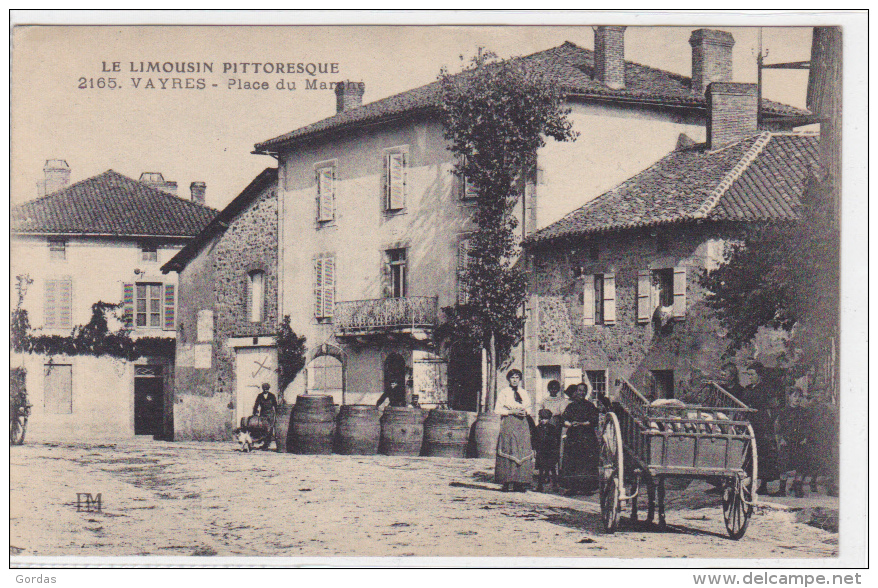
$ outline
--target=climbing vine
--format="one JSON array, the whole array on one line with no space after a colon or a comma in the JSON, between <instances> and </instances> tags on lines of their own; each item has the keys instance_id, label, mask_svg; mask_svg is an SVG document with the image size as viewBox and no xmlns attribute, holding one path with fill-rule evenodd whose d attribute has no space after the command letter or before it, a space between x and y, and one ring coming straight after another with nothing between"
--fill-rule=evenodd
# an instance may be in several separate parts
<instances>
[{"instance_id":1,"label":"climbing vine","mask_svg":"<svg viewBox=\"0 0 878 588\"><path fill-rule=\"evenodd\" d=\"M27 311L19 306L11 314L11 348L18 353L32 353L46 355L75 355L108 356L128 360L134 360L146 356L172 356L175 352L175 339L168 337L146 337L132 338L130 329L123 328L116 331L110 331L106 314L120 308L121 304L108 303L99 301L91 305L92 314L90 320L84 325L76 325L68 336L42 334L33 332L30 325Z\"/></svg>"}]
</instances>

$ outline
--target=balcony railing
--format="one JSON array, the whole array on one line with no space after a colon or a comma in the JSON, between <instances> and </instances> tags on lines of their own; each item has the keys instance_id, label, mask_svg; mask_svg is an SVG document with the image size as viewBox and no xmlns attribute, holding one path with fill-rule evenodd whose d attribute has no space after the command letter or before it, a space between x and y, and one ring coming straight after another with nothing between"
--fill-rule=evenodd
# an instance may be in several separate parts
<instances>
[{"instance_id":1,"label":"balcony railing","mask_svg":"<svg viewBox=\"0 0 878 588\"><path fill-rule=\"evenodd\" d=\"M406 297L404 298L387 298L339 302L335 305L333 318L336 334L347 335L378 333L393 331L400 332L410 332L416 330L430 329L436 326L438 317L438 303L436 297Z\"/></svg>"}]
</instances>

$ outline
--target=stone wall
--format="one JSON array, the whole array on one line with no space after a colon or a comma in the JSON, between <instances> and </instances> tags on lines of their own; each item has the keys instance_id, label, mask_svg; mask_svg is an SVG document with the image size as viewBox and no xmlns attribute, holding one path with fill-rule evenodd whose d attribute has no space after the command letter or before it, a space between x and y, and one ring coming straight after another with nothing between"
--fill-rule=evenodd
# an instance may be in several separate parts
<instances>
[{"instance_id":1,"label":"stone wall","mask_svg":"<svg viewBox=\"0 0 878 588\"><path fill-rule=\"evenodd\" d=\"M593 259L591 241L585 240L563 246L545 245L533 251L533 273L530 289L539 309L539 319L553 324L538 324L539 354L531 354L530 369L556 361L563 367L607 371L608 391L613 393L618 377L626 378L643 393L651 392L651 370L673 370L675 397L685 396L687 390L698 391L703 380L718 376L726 344L721 327L705 306L705 292L700 286L698 278L703 269L716 263L722 250L722 244L734 234L715 224L679 225L661 235L648 230L610 233L596 237L599 252L597 259ZM637 301L638 272L649 268L686 266L686 314L662 328L657 321L638 322ZM599 273L615 273L616 324L584 326L583 321L583 277Z\"/></svg>"},{"instance_id":2,"label":"stone wall","mask_svg":"<svg viewBox=\"0 0 878 588\"><path fill-rule=\"evenodd\" d=\"M178 337L176 402L175 407L175 440L218 440L231 438L235 423L236 380L235 375L235 349L229 346L228 340L233 337L251 337L274 334L279 320L277 309L277 286L278 216L276 184L264 189L249 205L230 222L228 228L203 247L197 256L189 262L180 275L180 295L181 317L185 322L182 335ZM264 272L264 310L261 322L251 322L247 303L249 275L254 269Z\"/></svg>"}]
</instances>

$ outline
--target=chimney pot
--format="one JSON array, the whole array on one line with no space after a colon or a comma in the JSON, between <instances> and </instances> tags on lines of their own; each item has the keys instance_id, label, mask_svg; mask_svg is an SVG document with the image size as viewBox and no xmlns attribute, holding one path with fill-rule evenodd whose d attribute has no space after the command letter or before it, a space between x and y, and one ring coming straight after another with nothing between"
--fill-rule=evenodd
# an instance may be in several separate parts
<instances>
[{"instance_id":1,"label":"chimney pot","mask_svg":"<svg viewBox=\"0 0 878 588\"><path fill-rule=\"evenodd\" d=\"M192 182L190 185L191 201L200 204L205 204L206 186L206 182Z\"/></svg>"},{"instance_id":2,"label":"chimney pot","mask_svg":"<svg viewBox=\"0 0 878 588\"><path fill-rule=\"evenodd\" d=\"M594 68L595 78L610 88L615 89L625 89L624 37L625 26L597 26L594 30Z\"/></svg>"},{"instance_id":3,"label":"chimney pot","mask_svg":"<svg viewBox=\"0 0 878 588\"><path fill-rule=\"evenodd\" d=\"M733 76L732 49L735 43L734 37L728 32L711 29L698 29L692 32L689 41L692 48L692 92L700 96L704 96L708 86L713 82L731 82Z\"/></svg>"},{"instance_id":4,"label":"chimney pot","mask_svg":"<svg viewBox=\"0 0 878 588\"><path fill-rule=\"evenodd\" d=\"M711 150L720 148L739 141L758 132L757 123L757 88L755 84L723 82L714 82L709 85L707 91L707 133L708 145Z\"/></svg>"},{"instance_id":5,"label":"chimney pot","mask_svg":"<svg viewBox=\"0 0 878 588\"><path fill-rule=\"evenodd\" d=\"M44 180L38 183L38 193L40 197L57 191L69 185L70 180L71 170L66 160L60 159L50 159L46 161L43 169L44 173Z\"/></svg>"},{"instance_id":6,"label":"chimney pot","mask_svg":"<svg viewBox=\"0 0 878 588\"><path fill-rule=\"evenodd\" d=\"M341 81L336 83L335 90L337 101L336 99L337 114L362 106L362 100L365 89L364 82Z\"/></svg>"}]
</instances>

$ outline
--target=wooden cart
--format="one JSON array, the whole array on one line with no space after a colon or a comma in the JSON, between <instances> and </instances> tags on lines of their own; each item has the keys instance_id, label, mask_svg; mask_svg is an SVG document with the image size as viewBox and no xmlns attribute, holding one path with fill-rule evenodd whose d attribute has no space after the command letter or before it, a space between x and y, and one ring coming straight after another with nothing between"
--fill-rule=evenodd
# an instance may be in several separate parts
<instances>
[{"instance_id":1,"label":"wooden cart","mask_svg":"<svg viewBox=\"0 0 878 588\"><path fill-rule=\"evenodd\" d=\"M755 487L758 475L758 463L755 436L749 421L750 414L755 412L715 383L710 381L701 389L694 404L683 406L655 406L626 381L622 380L617 401L613 403L613 410L602 416L600 428L600 501L603 524L606 532L611 533L617 528L621 509L630 503L631 520L636 522L638 514L637 500L642 486L646 485L648 496L648 521L653 520L656 491L658 495L659 525L664 526L665 479L669 478L686 479L704 479L721 485L723 513L728 534L735 541L744 535L756 500Z\"/></svg>"}]
</instances>

